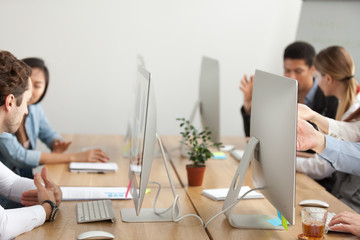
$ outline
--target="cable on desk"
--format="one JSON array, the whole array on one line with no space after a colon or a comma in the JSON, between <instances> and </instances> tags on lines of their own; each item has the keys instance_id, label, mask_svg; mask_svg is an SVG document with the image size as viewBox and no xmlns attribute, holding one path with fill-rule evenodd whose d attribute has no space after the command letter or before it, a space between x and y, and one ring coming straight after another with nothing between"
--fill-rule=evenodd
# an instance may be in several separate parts
<instances>
[{"instance_id":1,"label":"cable on desk","mask_svg":"<svg viewBox=\"0 0 360 240\"><path fill-rule=\"evenodd\" d=\"M204 228L205 228L204 223L201 217L195 214L187 214L176 219L175 218L175 210L176 202L177 202L179 197L178 194L176 194L173 205L172 213L172 217L174 222L178 222L187 217L196 217L201 223Z\"/></svg>"},{"instance_id":2,"label":"cable on desk","mask_svg":"<svg viewBox=\"0 0 360 240\"><path fill-rule=\"evenodd\" d=\"M161 184L159 182L153 181L148 181L151 183L158 185L158 189L154 202L153 209L155 213L159 215L167 212L171 209L172 209L173 205L172 205L168 208L163 211L159 212L156 209L156 205L157 201L161 188Z\"/></svg>"},{"instance_id":3,"label":"cable on desk","mask_svg":"<svg viewBox=\"0 0 360 240\"><path fill-rule=\"evenodd\" d=\"M254 188L249 190L240 198L235 201L234 202L234 203L229 206L221 211L221 212L218 213L208 220L208 221L204 226L204 228L207 228L208 224L212 221L217 217L227 211L233 207L249 193L256 190L262 190L265 188L263 187L259 188Z\"/></svg>"},{"instance_id":4,"label":"cable on desk","mask_svg":"<svg viewBox=\"0 0 360 240\"><path fill-rule=\"evenodd\" d=\"M176 204L179 198L179 196L177 193L175 196L173 204L168 208L163 211L159 212L156 209L156 203L161 189L161 185L159 182L153 181L148 181L151 183L158 185L158 189L154 202L153 208L155 213L160 215L161 214L168 212L171 208L172 210L172 219L174 222L178 222L182 220L187 217L194 217L198 218L204 228L204 223L202 219L198 215L194 214L187 214L176 219L175 216L175 210Z\"/></svg>"}]
</instances>

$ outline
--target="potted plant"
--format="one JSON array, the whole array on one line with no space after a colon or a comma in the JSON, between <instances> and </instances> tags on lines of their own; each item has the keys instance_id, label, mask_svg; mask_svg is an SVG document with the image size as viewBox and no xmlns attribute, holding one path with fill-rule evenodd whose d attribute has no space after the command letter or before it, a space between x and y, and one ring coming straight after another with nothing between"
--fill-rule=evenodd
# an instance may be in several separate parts
<instances>
[{"instance_id":1,"label":"potted plant","mask_svg":"<svg viewBox=\"0 0 360 240\"><path fill-rule=\"evenodd\" d=\"M210 157L211 159L212 154L209 148L216 147L218 148L221 147L222 143L214 143L211 139L211 132L207 126L203 131L198 131L189 121L184 118L177 118L176 120L180 121L180 127L182 127L184 131L180 132L182 139L181 143L187 148L190 161L193 163L186 165L189 186L201 186L205 170L205 163Z\"/></svg>"}]
</instances>

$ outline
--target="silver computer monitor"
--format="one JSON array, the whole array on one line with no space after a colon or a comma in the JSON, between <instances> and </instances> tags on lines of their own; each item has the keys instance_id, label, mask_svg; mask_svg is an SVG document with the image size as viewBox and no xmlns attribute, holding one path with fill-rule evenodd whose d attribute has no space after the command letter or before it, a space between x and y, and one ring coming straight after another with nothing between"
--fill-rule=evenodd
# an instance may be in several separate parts
<instances>
[{"instance_id":1,"label":"silver computer monitor","mask_svg":"<svg viewBox=\"0 0 360 240\"><path fill-rule=\"evenodd\" d=\"M131 132L130 136L131 140L130 149L130 168L129 178L131 182L131 193L133 197L135 208L125 208L121 210L122 220L126 222L145 222L172 221L180 215L180 208L177 202L173 204L173 211L163 209L147 208L142 208L142 204L145 196L151 170L156 140L159 143L165 166L174 198L177 196L171 177L167 160L162 146L160 137L156 134L156 107L154 89L150 77L150 73L140 65L138 67L136 82L134 106L132 116Z\"/></svg>"},{"instance_id":2,"label":"silver computer monitor","mask_svg":"<svg viewBox=\"0 0 360 240\"><path fill-rule=\"evenodd\" d=\"M131 191L134 201L137 215L138 215L144 198L149 177L152 164L154 150L156 138L156 108L154 95L150 80L150 73L140 66L138 68L135 92L136 90L133 112L132 129L130 149L130 166L137 166L137 171L135 167L130 167Z\"/></svg>"},{"instance_id":3,"label":"silver computer monitor","mask_svg":"<svg viewBox=\"0 0 360 240\"><path fill-rule=\"evenodd\" d=\"M220 142L220 93L219 70L219 63L217 60L207 57L203 57L202 59L200 76L199 85L199 94L200 114L201 122L203 127L208 126L211 132L212 132L211 137L214 142Z\"/></svg>"},{"instance_id":4,"label":"silver computer monitor","mask_svg":"<svg viewBox=\"0 0 360 240\"><path fill-rule=\"evenodd\" d=\"M256 188L263 188L263 193L273 206L287 219L290 224L295 224L295 186L296 166L295 162L296 154L297 103L297 81L295 80L257 70L256 71L254 81L251 115L251 126L250 133L251 137L246 149L243 157L236 172L224 205L223 209L230 207L237 199L246 171L251 159L251 164L253 183ZM236 215L232 214L232 207L225 214L232 226L239 228L283 229L283 226L274 226L266 220L277 217L270 215Z\"/></svg>"},{"instance_id":5,"label":"silver computer monitor","mask_svg":"<svg viewBox=\"0 0 360 240\"><path fill-rule=\"evenodd\" d=\"M127 124L126 129L124 140L125 145L124 143L123 155L124 157L129 158L130 156L131 140L132 140L131 136L133 129L132 125L133 123L133 115L132 117L133 112L130 112L129 115ZM138 54L136 58L136 66L139 67L139 66L145 69L145 64L144 57L140 54ZM129 101L131 106L135 104L131 101L134 101L134 99L132 99ZM134 86L135 90L137 86ZM134 109L131 110L134 111Z\"/></svg>"}]
</instances>

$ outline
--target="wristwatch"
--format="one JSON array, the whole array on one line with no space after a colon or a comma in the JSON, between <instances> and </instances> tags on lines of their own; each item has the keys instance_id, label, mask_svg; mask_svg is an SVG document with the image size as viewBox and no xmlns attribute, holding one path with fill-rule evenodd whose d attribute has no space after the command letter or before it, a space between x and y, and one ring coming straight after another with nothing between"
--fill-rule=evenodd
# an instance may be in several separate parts
<instances>
[{"instance_id":1,"label":"wristwatch","mask_svg":"<svg viewBox=\"0 0 360 240\"><path fill-rule=\"evenodd\" d=\"M41 202L41 206L44 203L48 203L52 208L52 209L49 219L47 221L51 222L55 220L57 214L58 208L58 206L53 202L49 200L44 200L46 201Z\"/></svg>"}]
</instances>

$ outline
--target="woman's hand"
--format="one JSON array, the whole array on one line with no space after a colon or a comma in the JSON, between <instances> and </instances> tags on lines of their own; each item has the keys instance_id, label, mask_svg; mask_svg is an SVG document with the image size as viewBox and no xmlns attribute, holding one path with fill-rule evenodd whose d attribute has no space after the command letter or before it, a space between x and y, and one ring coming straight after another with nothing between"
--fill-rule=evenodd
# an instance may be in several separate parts
<instances>
[{"instance_id":1,"label":"woman's hand","mask_svg":"<svg viewBox=\"0 0 360 240\"><path fill-rule=\"evenodd\" d=\"M71 160L74 162L105 162L109 161L109 157L106 155L102 149L93 149L83 152L75 153L74 152L73 157Z\"/></svg>"},{"instance_id":2,"label":"woman's hand","mask_svg":"<svg viewBox=\"0 0 360 240\"><path fill-rule=\"evenodd\" d=\"M311 121L312 123L314 116L314 114L315 112L307 106L303 104L299 103L298 104L298 117L304 120Z\"/></svg>"},{"instance_id":3,"label":"woman's hand","mask_svg":"<svg viewBox=\"0 0 360 240\"><path fill-rule=\"evenodd\" d=\"M62 153L66 151L71 143L72 143L71 141L67 142L57 139L55 139L52 144L52 152L55 153Z\"/></svg>"}]
</instances>

